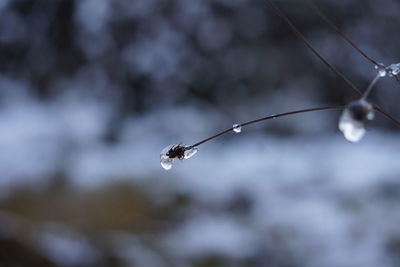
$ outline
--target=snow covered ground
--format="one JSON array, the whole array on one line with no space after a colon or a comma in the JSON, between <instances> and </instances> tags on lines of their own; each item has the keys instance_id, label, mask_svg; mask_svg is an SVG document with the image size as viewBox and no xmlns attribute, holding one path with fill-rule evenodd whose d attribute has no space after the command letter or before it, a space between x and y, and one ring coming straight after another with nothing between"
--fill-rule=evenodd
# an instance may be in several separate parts
<instances>
[{"instance_id":1,"label":"snow covered ground","mask_svg":"<svg viewBox=\"0 0 400 267\"><path fill-rule=\"evenodd\" d=\"M352 144L344 140L339 131L314 131L292 136L280 136L266 133L258 129L246 128L239 134L232 134L199 147L199 151L193 158L175 163L171 171L164 171L159 164L159 153L165 145L188 140L193 142L221 129L214 129L220 118L211 111L206 112L186 107L154 112L140 117L131 117L125 124L120 142L108 145L100 140L107 125L108 111L100 102L75 101L58 101L47 104L31 101L19 101L3 105L0 110L0 155L1 191L4 197L18 185L31 184L36 186L46 183L51 175L63 170L69 180L79 188L94 188L103 186L119 179L130 181L148 191L159 202L167 201L176 193L188 195L200 205L189 209L181 226L165 233L159 242L174 258L183 261L208 255L218 255L239 260L251 257L258 259L257 267L269 262L274 266L295 263L299 266L395 266L396 244L400 238L398 202L400 198L400 146L398 133L371 129L360 143ZM239 194L246 202L244 214L225 211L220 207L228 206ZM298 119L313 120L319 116L307 116ZM338 114L330 114L327 118L334 119Z\"/></svg>"}]
</instances>

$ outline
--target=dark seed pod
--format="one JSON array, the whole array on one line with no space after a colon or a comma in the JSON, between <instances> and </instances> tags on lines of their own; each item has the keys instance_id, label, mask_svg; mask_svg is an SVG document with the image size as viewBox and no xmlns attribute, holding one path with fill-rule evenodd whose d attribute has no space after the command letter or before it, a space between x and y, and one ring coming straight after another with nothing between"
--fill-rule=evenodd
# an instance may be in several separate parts
<instances>
[{"instance_id":1,"label":"dark seed pod","mask_svg":"<svg viewBox=\"0 0 400 267\"><path fill-rule=\"evenodd\" d=\"M364 121L373 119L373 118L371 114L373 111L373 106L369 103L366 101L362 100L358 100L350 103L346 108L349 112L351 116L354 120L360 121Z\"/></svg>"},{"instance_id":2,"label":"dark seed pod","mask_svg":"<svg viewBox=\"0 0 400 267\"><path fill-rule=\"evenodd\" d=\"M172 146L166 154L169 158L174 158L183 159L185 155L185 151L186 149L185 147L180 145L175 145L177 146Z\"/></svg>"}]
</instances>

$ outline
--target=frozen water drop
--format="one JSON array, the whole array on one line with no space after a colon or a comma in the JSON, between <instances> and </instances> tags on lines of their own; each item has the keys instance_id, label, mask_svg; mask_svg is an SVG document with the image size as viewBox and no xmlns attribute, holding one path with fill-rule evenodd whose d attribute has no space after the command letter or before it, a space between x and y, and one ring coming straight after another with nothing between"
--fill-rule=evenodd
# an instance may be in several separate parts
<instances>
[{"instance_id":1,"label":"frozen water drop","mask_svg":"<svg viewBox=\"0 0 400 267\"><path fill-rule=\"evenodd\" d=\"M347 140L351 142L358 142L364 136L366 131L364 125L365 120L372 120L374 117L374 112L372 104L371 104L364 100L358 100L352 102L346 107L341 116L339 122L339 128L342 132Z\"/></svg>"},{"instance_id":2,"label":"frozen water drop","mask_svg":"<svg viewBox=\"0 0 400 267\"><path fill-rule=\"evenodd\" d=\"M166 170L168 170L172 168L173 162L177 159L184 160L182 159L187 159L191 157L196 154L198 150L197 147L187 147L177 144L173 145L170 145L166 147L161 151L160 156L160 163L162 167Z\"/></svg>"},{"instance_id":3,"label":"frozen water drop","mask_svg":"<svg viewBox=\"0 0 400 267\"><path fill-rule=\"evenodd\" d=\"M176 146L177 145L169 145L162 150L160 154L160 163L162 167L166 170L170 170L172 167L173 162L175 159L176 158L172 158L168 155L167 155L172 148Z\"/></svg>"},{"instance_id":4,"label":"frozen water drop","mask_svg":"<svg viewBox=\"0 0 400 267\"><path fill-rule=\"evenodd\" d=\"M400 63L396 63L398 64L392 64L387 67L387 69L389 73L390 76L395 76L399 74L400 72Z\"/></svg>"},{"instance_id":5,"label":"frozen water drop","mask_svg":"<svg viewBox=\"0 0 400 267\"><path fill-rule=\"evenodd\" d=\"M364 123L353 119L348 110L344 110L344 111L341 116L339 122L339 128L340 130L343 134L346 139L347 140L351 142L356 142L360 141L365 134L366 131L364 127Z\"/></svg>"},{"instance_id":6,"label":"frozen water drop","mask_svg":"<svg viewBox=\"0 0 400 267\"><path fill-rule=\"evenodd\" d=\"M170 157L161 156L160 162L162 167L166 170L170 170L172 167L172 166L174 159L168 158Z\"/></svg>"},{"instance_id":7,"label":"frozen water drop","mask_svg":"<svg viewBox=\"0 0 400 267\"><path fill-rule=\"evenodd\" d=\"M388 74L387 73L386 69L379 69L378 71L379 77L384 77Z\"/></svg>"},{"instance_id":8,"label":"frozen water drop","mask_svg":"<svg viewBox=\"0 0 400 267\"><path fill-rule=\"evenodd\" d=\"M380 63L379 65L375 65L375 69L377 70L380 77L384 77L386 76L388 71L387 70L387 69L384 64Z\"/></svg>"},{"instance_id":9,"label":"frozen water drop","mask_svg":"<svg viewBox=\"0 0 400 267\"><path fill-rule=\"evenodd\" d=\"M236 133L240 133L242 129L242 126L239 124L234 124L232 127L233 131Z\"/></svg>"},{"instance_id":10,"label":"frozen water drop","mask_svg":"<svg viewBox=\"0 0 400 267\"><path fill-rule=\"evenodd\" d=\"M198 149L197 147L195 147L185 150L184 154L184 158L187 159L191 158L193 156L197 153Z\"/></svg>"}]
</instances>

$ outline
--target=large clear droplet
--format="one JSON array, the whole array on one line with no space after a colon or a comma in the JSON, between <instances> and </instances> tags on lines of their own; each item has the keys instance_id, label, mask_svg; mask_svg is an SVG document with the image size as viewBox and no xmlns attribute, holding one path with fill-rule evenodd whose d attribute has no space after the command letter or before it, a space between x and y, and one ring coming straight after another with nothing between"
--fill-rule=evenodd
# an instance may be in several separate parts
<instances>
[{"instance_id":1,"label":"large clear droplet","mask_svg":"<svg viewBox=\"0 0 400 267\"><path fill-rule=\"evenodd\" d=\"M242 126L239 124L234 124L232 127L233 131L236 133L240 133L242 129Z\"/></svg>"},{"instance_id":2,"label":"large clear droplet","mask_svg":"<svg viewBox=\"0 0 400 267\"><path fill-rule=\"evenodd\" d=\"M195 147L185 150L184 154L184 158L187 159L191 158L193 156L197 153L198 149L197 147Z\"/></svg>"},{"instance_id":3,"label":"large clear droplet","mask_svg":"<svg viewBox=\"0 0 400 267\"><path fill-rule=\"evenodd\" d=\"M390 76L394 76L400 74L400 63L396 63L398 64L392 64L387 67L388 71Z\"/></svg>"},{"instance_id":4,"label":"large clear droplet","mask_svg":"<svg viewBox=\"0 0 400 267\"><path fill-rule=\"evenodd\" d=\"M365 134L366 131L364 127L364 123L362 121L358 121L352 118L351 114L350 113L348 109L344 110L340 118L339 123L339 128L340 130L343 134L346 139L347 140L351 142L356 142L360 141Z\"/></svg>"},{"instance_id":5,"label":"large clear droplet","mask_svg":"<svg viewBox=\"0 0 400 267\"><path fill-rule=\"evenodd\" d=\"M374 117L374 112L372 104L371 104L364 100L358 100L352 102L346 107L341 116L339 122L339 128L342 132L347 140L351 142L356 142L360 141L363 136L364 136L366 131L363 123L367 120L372 120Z\"/></svg>"},{"instance_id":6,"label":"large clear droplet","mask_svg":"<svg viewBox=\"0 0 400 267\"><path fill-rule=\"evenodd\" d=\"M173 161L176 159L174 158L170 158L167 154L170 150L171 149L177 145L169 145L162 150L160 154L160 163L162 167L166 170L170 170L172 167Z\"/></svg>"}]
</instances>

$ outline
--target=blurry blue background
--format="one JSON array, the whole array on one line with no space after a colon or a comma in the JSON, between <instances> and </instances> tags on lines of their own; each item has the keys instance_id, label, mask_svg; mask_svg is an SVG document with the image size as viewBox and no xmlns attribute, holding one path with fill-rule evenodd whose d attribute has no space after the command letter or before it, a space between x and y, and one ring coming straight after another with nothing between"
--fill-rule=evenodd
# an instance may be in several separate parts
<instances>
[{"instance_id":1,"label":"blurry blue background","mask_svg":"<svg viewBox=\"0 0 400 267\"><path fill-rule=\"evenodd\" d=\"M0 266L262 266L285 267L400 266L400 163L399 129L380 115L370 125L366 137L358 144L347 143L337 129L338 111L326 111L297 115L247 127L239 134L231 134L201 146L193 158L175 164L171 171L164 171L159 164L159 153L163 147L175 143L191 144L239 122L290 110L327 105L342 105L356 98L356 94L326 68L300 41L272 11L264 0L0 0ZM400 62L399 16L400 2L393 0L317 1L318 5L371 56L386 64ZM374 67L328 28L303 1L276 1L313 44L363 91L375 74ZM399 118L400 86L390 78L380 80L372 96L374 101Z\"/></svg>"}]
</instances>

